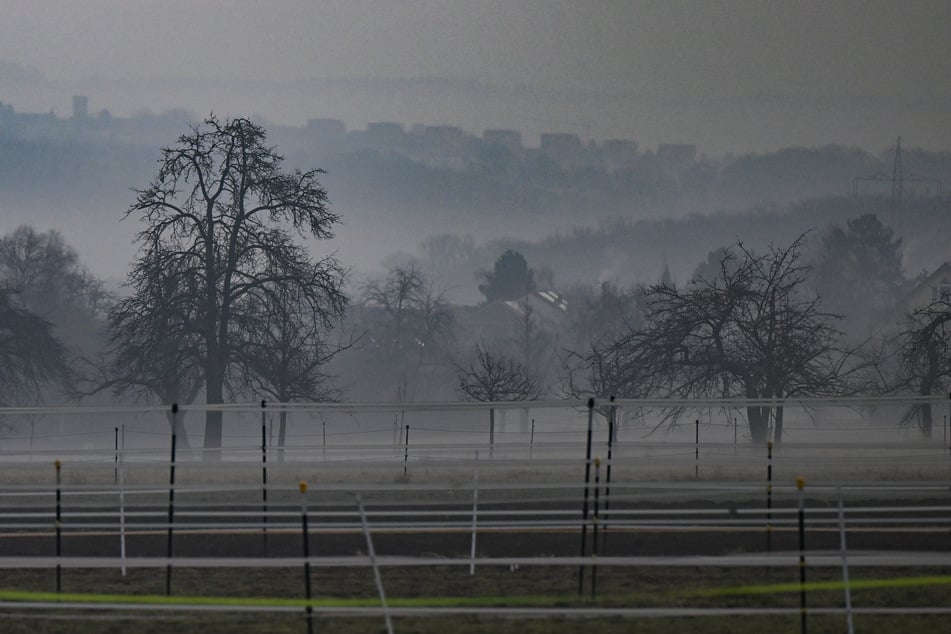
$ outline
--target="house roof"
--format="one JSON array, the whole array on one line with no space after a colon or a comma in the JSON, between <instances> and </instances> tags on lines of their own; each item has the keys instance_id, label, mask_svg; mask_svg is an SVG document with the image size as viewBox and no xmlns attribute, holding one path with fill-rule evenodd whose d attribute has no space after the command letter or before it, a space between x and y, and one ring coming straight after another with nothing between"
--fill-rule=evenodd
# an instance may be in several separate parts
<instances>
[{"instance_id":1,"label":"house roof","mask_svg":"<svg viewBox=\"0 0 951 634\"><path fill-rule=\"evenodd\" d=\"M909 303L914 307L920 306L931 302L939 289L943 288L951 287L951 262L946 261L929 274L922 280L916 284L909 294Z\"/></svg>"}]
</instances>

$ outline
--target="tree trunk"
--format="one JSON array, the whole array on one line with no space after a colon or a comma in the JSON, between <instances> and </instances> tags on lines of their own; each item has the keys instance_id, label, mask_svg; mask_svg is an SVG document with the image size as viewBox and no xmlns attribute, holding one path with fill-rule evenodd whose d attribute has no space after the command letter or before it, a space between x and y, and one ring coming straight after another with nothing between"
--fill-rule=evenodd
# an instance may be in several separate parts
<instances>
[{"instance_id":1,"label":"tree trunk","mask_svg":"<svg viewBox=\"0 0 951 634\"><path fill-rule=\"evenodd\" d=\"M204 442L205 458L215 461L221 461L222 431L222 410L208 410L206 414ZM216 367L214 363L209 360L206 383L206 403L210 405L219 405L223 403L223 374L220 368Z\"/></svg>"},{"instance_id":2,"label":"tree trunk","mask_svg":"<svg viewBox=\"0 0 951 634\"><path fill-rule=\"evenodd\" d=\"M489 412L490 416L489 439L489 448L490 458L493 454L494 450L495 424L495 408L490 408Z\"/></svg>"},{"instance_id":3,"label":"tree trunk","mask_svg":"<svg viewBox=\"0 0 951 634\"><path fill-rule=\"evenodd\" d=\"M757 406L747 406L748 422L752 443L757 444L764 444L768 441L769 421L768 408Z\"/></svg>"},{"instance_id":4,"label":"tree trunk","mask_svg":"<svg viewBox=\"0 0 951 634\"><path fill-rule=\"evenodd\" d=\"M176 444L184 450L189 451L191 447L184 424L185 412L181 411L178 416L173 415L169 410L166 415L171 430L176 436Z\"/></svg>"},{"instance_id":5,"label":"tree trunk","mask_svg":"<svg viewBox=\"0 0 951 634\"><path fill-rule=\"evenodd\" d=\"M932 407L931 403L921 403L919 411L920 414L919 419L919 425L923 438L930 440L932 437Z\"/></svg>"},{"instance_id":6,"label":"tree trunk","mask_svg":"<svg viewBox=\"0 0 951 634\"><path fill-rule=\"evenodd\" d=\"M774 439L773 437L774 446L778 447L782 442L784 408L781 406L775 408L775 418Z\"/></svg>"},{"instance_id":7,"label":"tree trunk","mask_svg":"<svg viewBox=\"0 0 951 634\"><path fill-rule=\"evenodd\" d=\"M278 461L282 463L284 462L284 452L286 437L287 411L281 411L280 416L278 446Z\"/></svg>"}]
</instances>

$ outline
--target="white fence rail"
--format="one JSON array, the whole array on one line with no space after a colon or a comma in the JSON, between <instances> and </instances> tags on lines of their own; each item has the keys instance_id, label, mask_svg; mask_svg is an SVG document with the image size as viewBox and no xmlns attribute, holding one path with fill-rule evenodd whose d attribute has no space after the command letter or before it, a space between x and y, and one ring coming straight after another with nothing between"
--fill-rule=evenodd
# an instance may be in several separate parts
<instances>
[{"instance_id":1,"label":"white fence rail","mask_svg":"<svg viewBox=\"0 0 951 634\"><path fill-rule=\"evenodd\" d=\"M951 570L951 547L942 545L951 526L951 464L945 399L785 400L783 443L768 447L752 444L744 431L744 401L619 401L587 403L554 401L492 404L251 404L223 406L223 442L219 453L200 450L205 405L180 409L186 437L173 441L168 407L7 409L0 411L0 570L55 569L57 575L75 569L166 569L170 590L173 568L384 569L439 568L473 575L486 568L580 568L632 571L645 567L795 569L802 556L811 568L843 568L842 581L848 598L848 568ZM351 535L376 535L464 535L468 556L420 551L377 555L330 553L292 556L268 554L267 540ZM389 606L390 616L468 614L507 616L644 617L791 613L787 605L762 608L630 608L583 606L490 607ZM0 587L0 612L103 609L130 611L229 609L209 599L200 605L10 599ZM709 535L742 535L743 552L705 552L703 540L690 541L685 554L667 556L636 550L644 535ZM172 544L203 536L261 537L264 549L209 557L173 552ZM480 553L476 545L485 535L552 535L559 552ZM945 614L948 605L849 606L816 608L815 614ZM918 428L898 425L908 408L930 402L935 423L929 439ZM314 609L322 615L381 616L387 606L337 607L323 605ZM128 554L126 541L167 535L168 551ZM845 549L845 534L882 536L875 548ZM820 546L789 550L788 540L798 529ZM808 499L801 519L797 508L796 477L805 478ZM268 612L303 609L259 601L240 608ZM41 553L22 554L11 543L39 539ZM664 421L672 407L683 409L676 426ZM287 423L285 447L277 446L282 417ZM304 499L297 487L300 479L312 484ZM76 551L94 542L100 545L88 553ZM829 546L826 534L843 538Z\"/></svg>"}]
</instances>

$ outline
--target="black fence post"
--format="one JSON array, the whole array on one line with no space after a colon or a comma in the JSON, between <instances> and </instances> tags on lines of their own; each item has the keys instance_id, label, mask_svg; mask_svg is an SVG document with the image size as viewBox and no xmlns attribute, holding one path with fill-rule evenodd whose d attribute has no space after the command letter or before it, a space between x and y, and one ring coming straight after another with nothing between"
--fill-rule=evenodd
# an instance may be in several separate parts
<instances>
[{"instance_id":1,"label":"black fence post","mask_svg":"<svg viewBox=\"0 0 951 634\"><path fill-rule=\"evenodd\" d=\"M306 608L307 626L308 634L313 634L313 607L311 603L312 595L310 564L309 536L307 502L306 503L307 484L304 480L299 483L299 488L301 495L301 513L303 546L304 568L305 594L307 602Z\"/></svg>"},{"instance_id":2,"label":"black fence post","mask_svg":"<svg viewBox=\"0 0 951 634\"><path fill-rule=\"evenodd\" d=\"M610 504L610 489L613 447L617 424L616 421L617 410L614 404L615 398L613 394L610 398L610 404L608 427L608 442L605 487L604 517L603 540L603 548L606 553L607 537L607 526Z\"/></svg>"},{"instance_id":3,"label":"black fence post","mask_svg":"<svg viewBox=\"0 0 951 634\"><path fill-rule=\"evenodd\" d=\"M268 500L267 455L266 410L266 400L261 399L261 444L262 466L262 516L263 526L262 530L265 556L268 552L268 538L267 534L268 514Z\"/></svg>"},{"instance_id":4,"label":"black fence post","mask_svg":"<svg viewBox=\"0 0 951 634\"><path fill-rule=\"evenodd\" d=\"M594 459L595 465L595 482L592 525L592 565L591 588L591 595L593 599L596 595L597 575L598 540L599 516L598 510L599 504L600 476L600 471L601 461L599 456Z\"/></svg>"},{"instance_id":5,"label":"black fence post","mask_svg":"<svg viewBox=\"0 0 951 634\"><path fill-rule=\"evenodd\" d=\"M171 408L172 416L172 429L171 438L170 461L169 489L167 541L166 593L167 596L171 596L172 560L173 551L174 496L175 486L176 444L177 437L176 432L177 424L177 420L179 409L177 403L173 403Z\"/></svg>"},{"instance_id":6,"label":"black fence post","mask_svg":"<svg viewBox=\"0 0 951 634\"><path fill-rule=\"evenodd\" d=\"M589 398L587 403L588 415L588 420L585 463L585 482L583 502L581 530L581 539L580 556L584 558L586 549L589 489L592 446L592 437L594 398ZM579 568L578 593L580 596L583 592L584 566L583 562Z\"/></svg>"},{"instance_id":7,"label":"black fence post","mask_svg":"<svg viewBox=\"0 0 951 634\"><path fill-rule=\"evenodd\" d=\"M494 455L495 426L495 409L490 406L489 413L490 418L489 423L489 454L490 460Z\"/></svg>"},{"instance_id":8,"label":"black fence post","mask_svg":"<svg viewBox=\"0 0 951 634\"><path fill-rule=\"evenodd\" d=\"M766 525L767 553L771 553L771 540L772 530L771 519L772 497L772 473L773 469L772 460L772 452L773 446L772 441L767 441L767 448L767 508Z\"/></svg>"},{"instance_id":9,"label":"black fence post","mask_svg":"<svg viewBox=\"0 0 951 634\"><path fill-rule=\"evenodd\" d=\"M699 419L695 419L695 479L699 480L699 467L700 463L699 454L700 445L699 424Z\"/></svg>"},{"instance_id":10,"label":"black fence post","mask_svg":"<svg viewBox=\"0 0 951 634\"><path fill-rule=\"evenodd\" d=\"M55 544L57 561L56 566L56 592L61 594L61 571L62 569L60 560L62 552L61 546L62 538L61 491L61 462L58 458L54 463L56 475L56 493L55 497L56 503L56 518L55 522L56 540Z\"/></svg>"},{"instance_id":11,"label":"black fence post","mask_svg":"<svg viewBox=\"0 0 951 634\"><path fill-rule=\"evenodd\" d=\"M532 459L533 457L534 446L535 424L535 417L531 418L530 441L530 451L529 458Z\"/></svg>"},{"instance_id":12,"label":"black fence post","mask_svg":"<svg viewBox=\"0 0 951 634\"><path fill-rule=\"evenodd\" d=\"M798 522L799 544L799 565L801 634L807 634L806 582L805 534L804 507L804 496L803 498L804 478L798 477L796 483L799 494Z\"/></svg>"}]
</instances>

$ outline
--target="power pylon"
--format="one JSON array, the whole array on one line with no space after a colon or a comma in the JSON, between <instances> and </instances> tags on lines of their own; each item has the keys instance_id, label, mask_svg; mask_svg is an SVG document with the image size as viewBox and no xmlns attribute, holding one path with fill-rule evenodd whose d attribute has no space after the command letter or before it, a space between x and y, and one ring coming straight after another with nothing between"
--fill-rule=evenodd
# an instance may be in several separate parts
<instances>
[{"instance_id":1,"label":"power pylon","mask_svg":"<svg viewBox=\"0 0 951 634\"><path fill-rule=\"evenodd\" d=\"M902 227L904 187L905 182L914 182L932 184L935 188L936 198L940 198L942 194L942 181L939 179L924 177L904 172L901 147L902 137L897 137L893 161L893 169L891 174L880 171L872 175L853 178L852 195L858 198L860 182L887 182L891 184L891 206L892 224L896 234L900 235Z\"/></svg>"}]
</instances>

